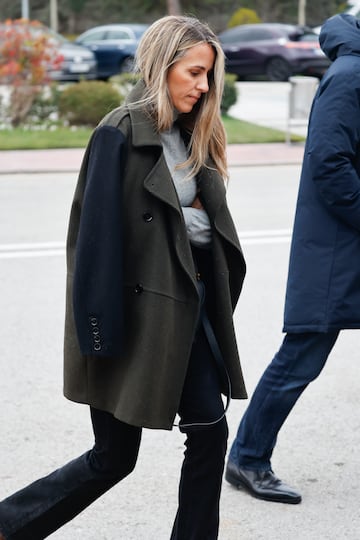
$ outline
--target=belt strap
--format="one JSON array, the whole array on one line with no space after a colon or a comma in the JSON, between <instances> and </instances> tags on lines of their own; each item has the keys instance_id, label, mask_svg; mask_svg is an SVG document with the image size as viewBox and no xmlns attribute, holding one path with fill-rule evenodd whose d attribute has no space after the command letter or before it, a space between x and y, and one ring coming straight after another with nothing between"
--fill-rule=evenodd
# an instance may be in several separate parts
<instances>
[{"instance_id":1,"label":"belt strap","mask_svg":"<svg viewBox=\"0 0 360 540\"><path fill-rule=\"evenodd\" d=\"M223 419L229 407L231 399L231 386L230 379L225 366L224 360L211 324L206 312L205 305L205 285L200 279L200 274L197 278L198 289L200 298L200 310L198 324L198 328L202 325L219 373L223 386L228 388L228 392L226 396L226 405L222 414L218 419L210 422L198 422L182 424L173 424L180 428L197 427L214 425L215 424Z\"/></svg>"},{"instance_id":2,"label":"belt strap","mask_svg":"<svg viewBox=\"0 0 360 540\"><path fill-rule=\"evenodd\" d=\"M205 303L205 285L199 278L197 281L200 298L200 309L199 322L203 327L206 336L215 361L217 366L222 385L224 388L228 388L226 407L225 408L224 414L226 413L229 407L231 399L231 386L229 376L226 369L225 363L210 321L206 312Z\"/></svg>"}]
</instances>

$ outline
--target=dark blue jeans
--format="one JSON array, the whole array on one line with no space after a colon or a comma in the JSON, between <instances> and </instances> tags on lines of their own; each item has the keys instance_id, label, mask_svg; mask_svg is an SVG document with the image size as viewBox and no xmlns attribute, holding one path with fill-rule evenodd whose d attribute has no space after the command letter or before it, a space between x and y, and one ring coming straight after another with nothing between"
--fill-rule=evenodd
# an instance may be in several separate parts
<instances>
[{"instance_id":1,"label":"dark blue jeans","mask_svg":"<svg viewBox=\"0 0 360 540\"><path fill-rule=\"evenodd\" d=\"M91 413L95 442L92 449L49 475L38 480L4 500L0 504L0 530L7 540L42 540L73 518L114 485L132 472L136 464L141 436L141 429L121 422L108 413L91 408ZM220 390L217 369L203 330L199 329L193 347L179 411L182 423L211 422L221 417L220 422L207 426L193 426L181 429L186 433L186 449L180 478L178 510L170 540L214 540L218 537L219 515L219 502L228 432Z\"/></svg>"},{"instance_id":2,"label":"dark blue jeans","mask_svg":"<svg viewBox=\"0 0 360 540\"><path fill-rule=\"evenodd\" d=\"M255 390L248 407L240 423L236 437L231 447L229 459L244 468L256 470L270 470L272 453L276 442L277 435L291 410L307 385L319 375L337 339L339 331L333 331L328 333L287 334L280 349L262 376Z\"/></svg>"}]
</instances>

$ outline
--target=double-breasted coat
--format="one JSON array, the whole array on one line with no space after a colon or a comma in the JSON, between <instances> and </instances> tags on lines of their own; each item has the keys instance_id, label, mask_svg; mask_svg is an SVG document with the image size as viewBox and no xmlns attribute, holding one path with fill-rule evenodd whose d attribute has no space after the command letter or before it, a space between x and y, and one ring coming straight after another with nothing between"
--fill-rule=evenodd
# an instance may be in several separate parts
<instances>
[{"instance_id":1,"label":"double-breasted coat","mask_svg":"<svg viewBox=\"0 0 360 540\"><path fill-rule=\"evenodd\" d=\"M179 200L165 161L159 136L150 118L141 110L123 106L110 113L95 130L85 152L71 210L67 242L67 281L64 356L64 393L67 398L108 411L124 422L143 427L171 429L177 412L195 332L199 309L199 297L196 282L196 272ZM231 382L232 398L246 398L233 324L232 315L240 293L245 273L245 264L234 225L227 206L224 182L213 168L204 167L198 178L202 201L211 221L212 231L212 254L216 309L213 325ZM130 102L141 97L142 82L130 94Z\"/></svg>"},{"instance_id":2,"label":"double-breasted coat","mask_svg":"<svg viewBox=\"0 0 360 540\"><path fill-rule=\"evenodd\" d=\"M324 51L333 62L322 79L312 106L296 211L290 259L287 292L286 296L284 330L288 332L325 332L339 329L360 328L360 30L359 21L352 16L343 14L332 17L323 25L320 37L320 43Z\"/></svg>"}]
</instances>

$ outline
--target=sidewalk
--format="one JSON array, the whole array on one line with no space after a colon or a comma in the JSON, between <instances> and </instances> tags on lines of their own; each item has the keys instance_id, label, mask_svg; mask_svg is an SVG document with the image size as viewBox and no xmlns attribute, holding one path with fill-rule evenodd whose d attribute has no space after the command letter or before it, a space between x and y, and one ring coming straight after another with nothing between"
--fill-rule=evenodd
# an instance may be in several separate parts
<instances>
[{"instance_id":1,"label":"sidewalk","mask_svg":"<svg viewBox=\"0 0 360 540\"><path fill-rule=\"evenodd\" d=\"M80 168L82 158L84 153L84 148L79 149L24 150L8 151L0 151L0 174L26 173L43 172L78 172ZM278 165L299 164L302 160L304 148L304 144L273 143L275 144L243 144L229 145L227 150L229 167L264 165Z\"/></svg>"},{"instance_id":2,"label":"sidewalk","mask_svg":"<svg viewBox=\"0 0 360 540\"><path fill-rule=\"evenodd\" d=\"M287 127L290 83L258 82L237 82L239 99L229 112L234 117L260 125L286 131ZM84 152L84 148L70 149L10 151L0 151L0 174L43 172L78 172ZM279 165L300 164L303 158L304 144L300 143L286 144L284 132L284 142L272 144L241 144L229 145L227 150L229 167L267 165ZM298 127L296 133L306 136L306 129Z\"/></svg>"}]
</instances>

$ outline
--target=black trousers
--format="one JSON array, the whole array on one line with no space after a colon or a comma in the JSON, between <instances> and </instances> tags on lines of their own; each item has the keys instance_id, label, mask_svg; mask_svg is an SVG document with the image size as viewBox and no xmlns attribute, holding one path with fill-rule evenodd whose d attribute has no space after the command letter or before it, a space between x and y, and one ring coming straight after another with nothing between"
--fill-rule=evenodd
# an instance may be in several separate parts
<instances>
[{"instance_id":1,"label":"black trousers","mask_svg":"<svg viewBox=\"0 0 360 540\"><path fill-rule=\"evenodd\" d=\"M45 538L71 520L96 499L129 474L135 468L141 439L141 429L121 422L108 413L91 408L91 415L95 439L95 443L92 449L45 477L38 480L0 502L0 530L7 540L39 540ZM178 508L170 540L214 540L218 538L219 515L219 501L228 433L220 391L218 372L204 332L200 326L194 343L179 410L181 423L189 426L181 428L186 435L184 459L181 472L178 499ZM218 422L207 425L198 425L208 422L213 422L219 418ZM118 532L121 537L121 521Z\"/></svg>"}]
</instances>

